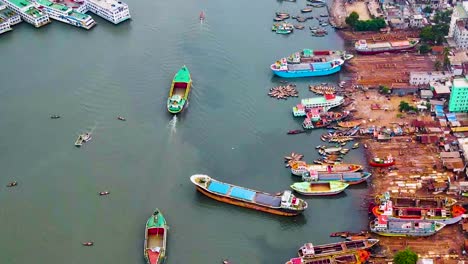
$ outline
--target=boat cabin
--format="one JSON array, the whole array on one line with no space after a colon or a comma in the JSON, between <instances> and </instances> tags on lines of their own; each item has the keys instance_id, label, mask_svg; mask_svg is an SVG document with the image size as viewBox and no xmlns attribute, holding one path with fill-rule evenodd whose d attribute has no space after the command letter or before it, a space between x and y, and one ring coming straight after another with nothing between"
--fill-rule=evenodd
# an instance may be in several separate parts
<instances>
[{"instance_id":1,"label":"boat cabin","mask_svg":"<svg viewBox=\"0 0 468 264\"><path fill-rule=\"evenodd\" d=\"M286 208L295 206L299 205L299 200L294 196L290 190L285 190L281 198L281 207Z\"/></svg>"}]
</instances>

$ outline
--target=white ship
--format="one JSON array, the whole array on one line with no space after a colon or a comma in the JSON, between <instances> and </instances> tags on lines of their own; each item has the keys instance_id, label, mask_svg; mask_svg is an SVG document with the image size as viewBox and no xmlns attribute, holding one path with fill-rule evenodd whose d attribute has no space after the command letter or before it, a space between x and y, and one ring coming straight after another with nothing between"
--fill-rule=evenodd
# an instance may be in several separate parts
<instances>
[{"instance_id":1,"label":"white ship","mask_svg":"<svg viewBox=\"0 0 468 264\"><path fill-rule=\"evenodd\" d=\"M50 18L82 28L89 29L93 27L96 23L91 16L76 11L69 7L65 5L52 2L48 0L34 0L36 4L37 8L43 11L48 14Z\"/></svg>"},{"instance_id":2,"label":"white ship","mask_svg":"<svg viewBox=\"0 0 468 264\"><path fill-rule=\"evenodd\" d=\"M128 6L127 4L121 1L111 0L86 0L86 6L88 11L90 11L115 24L122 22L131 18Z\"/></svg>"},{"instance_id":3,"label":"white ship","mask_svg":"<svg viewBox=\"0 0 468 264\"><path fill-rule=\"evenodd\" d=\"M11 26L12 26L21 22L21 17L15 12L10 9L1 1L0 2L0 34L12 30Z\"/></svg>"},{"instance_id":4,"label":"white ship","mask_svg":"<svg viewBox=\"0 0 468 264\"><path fill-rule=\"evenodd\" d=\"M50 23L49 16L44 12L36 8L35 4L27 0L4 0L5 4L11 9L19 14L23 20L35 26L36 27L40 27L49 23Z\"/></svg>"}]
</instances>

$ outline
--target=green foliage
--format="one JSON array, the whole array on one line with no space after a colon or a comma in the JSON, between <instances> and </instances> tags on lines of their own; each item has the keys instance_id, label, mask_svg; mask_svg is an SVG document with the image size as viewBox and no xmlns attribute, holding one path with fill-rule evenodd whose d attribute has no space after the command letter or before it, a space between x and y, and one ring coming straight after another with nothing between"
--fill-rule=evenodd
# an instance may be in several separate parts
<instances>
[{"instance_id":1,"label":"green foliage","mask_svg":"<svg viewBox=\"0 0 468 264\"><path fill-rule=\"evenodd\" d=\"M430 6L426 6L423 10L424 13L432 13L432 8Z\"/></svg>"},{"instance_id":2,"label":"green foliage","mask_svg":"<svg viewBox=\"0 0 468 264\"><path fill-rule=\"evenodd\" d=\"M407 249L400 251L396 253L393 260L394 260L395 264L416 264L418 259L418 255L410 249L409 248L405 248Z\"/></svg>"},{"instance_id":3,"label":"green foliage","mask_svg":"<svg viewBox=\"0 0 468 264\"><path fill-rule=\"evenodd\" d=\"M417 108L413 106L409 105L409 103L405 101L400 101L399 107L399 111L402 112L414 111L417 112Z\"/></svg>"},{"instance_id":4,"label":"green foliage","mask_svg":"<svg viewBox=\"0 0 468 264\"><path fill-rule=\"evenodd\" d=\"M431 51L431 47L430 46L426 44L422 44L419 48L419 51L421 54L425 54Z\"/></svg>"},{"instance_id":5,"label":"green foliage","mask_svg":"<svg viewBox=\"0 0 468 264\"><path fill-rule=\"evenodd\" d=\"M353 11L345 20L346 24L347 24L352 27L354 28L356 24L359 20L359 15L355 12Z\"/></svg>"},{"instance_id":6,"label":"green foliage","mask_svg":"<svg viewBox=\"0 0 468 264\"><path fill-rule=\"evenodd\" d=\"M379 87L379 91L384 94L390 94L391 92L390 88L386 86L380 85Z\"/></svg>"},{"instance_id":7,"label":"green foliage","mask_svg":"<svg viewBox=\"0 0 468 264\"><path fill-rule=\"evenodd\" d=\"M449 23L451 20L452 11L451 10L448 10L444 11L440 11L435 14L434 18L434 22L437 24Z\"/></svg>"},{"instance_id":8,"label":"green foliage","mask_svg":"<svg viewBox=\"0 0 468 264\"><path fill-rule=\"evenodd\" d=\"M395 117L399 118L403 118L403 114L401 113L399 113L395 115L397 116Z\"/></svg>"},{"instance_id":9,"label":"green foliage","mask_svg":"<svg viewBox=\"0 0 468 264\"><path fill-rule=\"evenodd\" d=\"M445 38L444 37L448 34L449 26L448 24L436 24L438 25L424 27L421 31L420 36L421 39L426 42L431 42L439 44L443 42Z\"/></svg>"},{"instance_id":10,"label":"green foliage","mask_svg":"<svg viewBox=\"0 0 468 264\"><path fill-rule=\"evenodd\" d=\"M381 29L381 28L385 28L386 26L385 20L381 18L375 18L377 19L366 20L364 21L358 20L353 28L357 31L377 31Z\"/></svg>"}]
</instances>

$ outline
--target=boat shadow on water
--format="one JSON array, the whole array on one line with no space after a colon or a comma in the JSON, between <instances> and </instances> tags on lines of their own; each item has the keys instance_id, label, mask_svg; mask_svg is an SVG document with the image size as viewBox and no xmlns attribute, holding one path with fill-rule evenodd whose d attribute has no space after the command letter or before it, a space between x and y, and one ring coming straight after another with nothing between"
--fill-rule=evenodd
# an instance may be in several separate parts
<instances>
[{"instance_id":1,"label":"boat shadow on water","mask_svg":"<svg viewBox=\"0 0 468 264\"><path fill-rule=\"evenodd\" d=\"M256 220L260 218L268 220L279 221L281 225L288 226L303 226L307 224L307 220L304 214L300 214L296 216L288 216L288 217L252 210L254 209L245 208L225 203L220 202L212 199L201 193L196 191L194 199L194 203L201 208L208 208L214 212L211 213L215 214L222 211L232 212L231 214L244 219L251 216L252 220Z\"/></svg>"}]
</instances>

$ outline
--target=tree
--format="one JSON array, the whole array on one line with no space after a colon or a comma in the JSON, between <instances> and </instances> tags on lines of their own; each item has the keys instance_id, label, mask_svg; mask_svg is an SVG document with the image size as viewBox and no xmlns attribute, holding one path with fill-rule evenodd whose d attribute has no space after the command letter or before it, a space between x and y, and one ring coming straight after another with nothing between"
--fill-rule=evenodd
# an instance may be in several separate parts
<instances>
[{"instance_id":1,"label":"tree","mask_svg":"<svg viewBox=\"0 0 468 264\"><path fill-rule=\"evenodd\" d=\"M408 111L412 109L412 108L409 104L408 102L404 101L400 101L399 107L399 111L402 112Z\"/></svg>"},{"instance_id":2,"label":"tree","mask_svg":"<svg viewBox=\"0 0 468 264\"><path fill-rule=\"evenodd\" d=\"M346 24L347 24L352 27L354 28L356 24L359 20L359 14L353 11L345 20Z\"/></svg>"},{"instance_id":3,"label":"tree","mask_svg":"<svg viewBox=\"0 0 468 264\"><path fill-rule=\"evenodd\" d=\"M381 93L385 94L389 94L391 92L390 88L386 86L380 85L379 88Z\"/></svg>"},{"instance_id":4,"label":"tree","mask_svg":"<svg viewBox=\"0 0 468 264\"><path fill-rule=\"evenodd\" d=\"M431 47L430 46L426 44L422 44L419 48L419 51L421 54L425 54L431 51Z\"/></svg>"},{"instance_id":5,"label":"tree","mask_svg":"<svg viewBox=\"0 0 468 264\"><path fill-rule=\"evenodd\" d=\"M407 249L400 251L396 253L393 259L395 263L396 264L416 264L418 259L418 255L410 249L409 248L405 248Z\"/></svg>"},{"instance_id":6,"label":"tree","mask_svg":"<svg viewBox=\"0 0 468 264\"><path fill-rule=\"evenodd\" d=\"M435 39L434 32L433 34L432 26L427 26L423 28L422 29L420 33L420 38L424 41L434 41Z\"/></svg>"},{"instance_id":7,"label":"tree","mask_svg":"<svg viewBox=\"0 0 468 264\"><path fill-rule=\"evenodd\" d=\"M427 14L432 13L432 8L430 6L426 6L423 10L424 13L429 13Z\"/></svg>"},{"instance_id":8,"label":"tree","mask_svg":"<svg viewBox=\"0 0 468 264\"><path fill-rule=\"evenodd\" d=\"M434 63L434 67L436 71L439 71L441 69L442 65L443 64L439 61L437 61Z\"/></svg>"}]
</instances>

